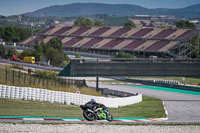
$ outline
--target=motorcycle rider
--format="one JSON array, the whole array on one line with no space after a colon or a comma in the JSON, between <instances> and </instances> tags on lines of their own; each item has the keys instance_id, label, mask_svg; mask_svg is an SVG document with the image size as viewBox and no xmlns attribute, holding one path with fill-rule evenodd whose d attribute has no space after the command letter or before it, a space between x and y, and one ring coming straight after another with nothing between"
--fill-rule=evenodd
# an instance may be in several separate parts
<instances>
[{"instance_id":1,"label":"motorcycle rider","mask_svg":"<svg viewBox=\"0 0 200 133\"><path fill-rule=\"evenodd\" d=\"M96 108L97 109L99 105L100 104L96 103L95 99L92 99L83 106L87 107L94 112L96 112Z\"/></svg>"}]
</instances>

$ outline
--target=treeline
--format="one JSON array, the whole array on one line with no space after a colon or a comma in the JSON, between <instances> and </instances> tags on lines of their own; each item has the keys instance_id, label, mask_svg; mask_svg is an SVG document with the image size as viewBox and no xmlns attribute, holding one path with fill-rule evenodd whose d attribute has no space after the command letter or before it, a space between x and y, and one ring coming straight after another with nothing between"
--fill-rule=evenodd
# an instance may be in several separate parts
<instances>
[{"instance_id":1,"label":"treeline","mask_svg":"<svg viewBox=\"0 0 200 133\"><path fill-rule=\"evenodd\" d=\"M42 43L44 42L37 43L34 47L34 49L30 49L26 50L23 51L20 56L22 59L25 56L34 56L36 58L36 62L38 62L42 61L42 58L48 61L50 61L50 64L54 66L61 67L65 67L69 62L69 57L65 54L63 50L63 46L61 40L57 38L53 38L46 44Z\"/></svg>"},{"instance_id":2,"label":"treeline","mask_svg":"<svg viewBox=\"0 0 200 133\"><path fill-rule=\"evenodd\" d=\"M29 37L31 36L31 30L28 28L21 27L5 26L0 26L0 39L3 39L3 41L8 42L19 42L23 41Z\"/></svg>"},{"instance_id":3,"label":"treeline","mask_svg":"<svg viewBox=\"0 0 200 133\"><path fill-rule=\"evenodd\" d=\"M27 56L34 56L36 60L36 62L41 62L41 63L45 61L45 62L50 61L50 65L56 66L59 67L64 67L69 63L69 59L68 55L64 53L62 45L62 42L57 38L53 38L46 44L45 44L42 42L36 44L33 49L27 49L25 50L21 53L17 52L15 48L7 48L3 45L0 45L0 56L1 58L12 59L13 54L14 55L17 55L17 57L23 60L24 57Z\"/></svg>"},{"instance_id":4,"label":"treeline","mask_svg":"<svg viewBox=\"0 0 200 133\"><path fill-rule=\"evenodd\" d=\"M8 59L12 57L12 55L18 54L17 53L15 48L7 48L3 45L0 45L0 56L1 58L5 58Z\"/></svg>"},{"instance_id":5,"label":"treeline","mask_svg":"<svg viewBox=\"0 0 200 133\"><path fill-rule=\"evenodd\" d=\"M176 23L176 27L178 28L187 29L191 29L196 28L196 25L195 24L188 21L181 20L177 22Z\"/></svg>"},{"instance_id":6,"label":"treeline","mask_svg":"<svg viewBox=\"0 0 200 133\"><path fill-rule=\"evenodd\" d=\"M85 18L81 17L77 19L74 23L75 26L103 26L102 21L94 21L94 22L91 20L87 18Z\"/></svg>"},{"instance_id":7,"label":"treeline","mask_svg":"<svg viewBox=\"0 0 200 133\"><path fill-rule=\"evenodd\" d=\"M123 25L125 27L131 27L135 28L136 26L132 21L125 19L124 18L127 18L125 17L123 18L122 16L122 19L120 19L115 17L111 17L107 18L109 20L107 21L103 20L103 22L100 20L92 21L91 19L87 18L79 17L81 18L76 19L76 21L74 23L75 26L84 26L82 27L86 26L90 26L88 27L95 26L107 26L111 25L108 23L112 22L112 24L117 25Z\"/></svg>"}]
</instances>

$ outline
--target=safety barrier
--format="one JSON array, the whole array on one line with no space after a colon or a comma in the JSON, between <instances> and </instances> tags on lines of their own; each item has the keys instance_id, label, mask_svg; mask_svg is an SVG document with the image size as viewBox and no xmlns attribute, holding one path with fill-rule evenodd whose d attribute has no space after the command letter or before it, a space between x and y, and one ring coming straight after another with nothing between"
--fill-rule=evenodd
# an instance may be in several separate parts
<instances>
[{"instance_id":1,"label":"safety barrier","mask_svg":"<svg viewBox=\"0 0 200 133\"><path fill-rule=\"evenodd\" d=\"M124 79L124 81L137 83L141 83L147 85L157 86L166 87L172 88L185 90L196 91L200 92L200 86L185 85L181 84L177 81L171 80L155 80L139 79Z\"/></svg>"},{"instance_id":2,"label":"safety barrier","mask_svg":"<svg viewBox=\"0 0 200 133\"><path fill-rule=\"evenodd\" d=\"M84 104L90 100L91 99L95 99L98 103L102 103L108 107L118 108L117 107L129 105L141 102L142 100L142 94L137 94L139 95L134 96L119 98L111 98L96 96L87 95L75 93L63 92L49 90L37 88L23 87L10 86L4 85L0 85L0 98L23 99L21 100L47 101L53 103L55 102L65 104L71 104L80 105Z\"/></svg>"}]
</instances>

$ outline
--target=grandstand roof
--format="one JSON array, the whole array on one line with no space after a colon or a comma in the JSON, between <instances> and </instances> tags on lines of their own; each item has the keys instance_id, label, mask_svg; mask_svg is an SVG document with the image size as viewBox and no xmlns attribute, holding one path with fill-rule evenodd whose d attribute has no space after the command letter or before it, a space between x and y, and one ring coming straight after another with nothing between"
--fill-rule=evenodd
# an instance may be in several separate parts
<instances>
[{"instance_id":1,"label":"grandstand roof","mask_svg":"<svg viewBox=\"0 0 200 133\"><path fill-rule=\"evenodd\" d=\"M194 29L164 29L144 28L110 27L56 27L52 26L44 30L35 36L28 39L23 42L24 45L30 45L31 42L42 41L46 43L52 38L59 37L66 48L79 48L92 49L113 50L137 51L165 52L174 47L181 41L186 40L193 35L197 31Z\"/></svg>"}]
</instances>

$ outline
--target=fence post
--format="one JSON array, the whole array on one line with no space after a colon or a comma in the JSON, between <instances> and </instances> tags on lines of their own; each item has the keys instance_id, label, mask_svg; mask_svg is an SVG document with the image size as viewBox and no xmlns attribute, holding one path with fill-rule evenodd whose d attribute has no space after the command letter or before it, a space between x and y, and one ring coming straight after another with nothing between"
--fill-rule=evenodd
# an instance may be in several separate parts
<instances>
[{"instance_id":1,"label":"fence post","mask_svg":"<svg viewBox=\"0 0 200 133\"><path fill-rule=\"evenodd\" d=\"M31 80L32 78L30 73L29 75L29 82L30 86L32 81Z\"/></svg>"},{"instance_id":2,"label":"fence post","mask_svg":"<svg viewBox=\"0 0 200 133\"><path fill-rule=\"evenodd\" d=\"M53 78L49 79L51 80L51 86L53 86Z\"/></svg>"},{"instance_id":3,"label":"fence post","mask_svg":"<svg viewBox=\"0 0 200 133\"><path fill-rule=\"evenodd\" d=\"M67 87L67 79L65 77L64 81L65 79L65 87Z\"/></svg>"},{"instance_id":4,"label":"fence post","mask_svg":"<svg viewBox=\"0 0 200 133\"><path fill-rule=\"evenodd\" d=\"M6 84L8 80L8 71L6 66Z\"/></svg>"},{"instance_id":5,"label":"fence post","mask_svg":"<svg viewBox=\"0 0 200 133\"><path fill-rule=\"evenodd\" d=\"M69 78L68 81L69 86L71 86L71 80Z\"/></svg>"},{"instance_id":6,"label":"fence post","mask_svg":"<svg viewBox=\"0 0 200 133\"><path fill-rule=\"evenodd\" d=\"M39 75L38 79L39 77L38 82L39 87L40 85L40 80L41 80Z\"/></svg>"},{"instance_id":7,"label":"fence post","mask_svg":"<svg viewBox=\"0 0 200 133\"><path fill-rule=\"evenodd\" d=\"M44 76L42 79L43 81L42 86L44 86Z\"/></svg>"},{"instance_id":8,"label":"fence post","mask_svg":"<svg viewBox=\"0 0 200 133\"><path fill-rule=\"evenodd\" d=\"M36 76L34 74L34 86L36 83Z\"/></svg>"},{"instance_id":9,"label":"fence post","mask_svg":"<svg viewBox=\"0 0 200 133\"><path fill-rule=\"evenodd\" d=\"M13 72L12 77L13 75L12 79L12 83L14 86L14 82L15 76L14 78L15 74L15 71L13 69Z\"/></svg>"},{"instance_id":10,"label":"fence post","mask_svg":"<svg viewBox=\"0 0 200 133\"><path fill-rule=\"evenodd\" d=\"M55 89L56 87L56 83L57 81L55 76L55 78Z\"/></svg>"},{"instance_id":11,"label":"fence post","mask_svg":"<svg viewBox=\"0 0 200 133\"><path fill-rule=\"evenodd\" d=\"M26 84L26 73L24 73L24 84Z\"/></svg>"},{"instance_id":12,"label":"fence post","mask_svg":"<svg viewBox=\"0 0 200 133\"><path fill-rule=\"evenodd\" d=\"M47 79L47 84L46 84L48 88L48 77Z\"/></svg>"},{"instance_id":13,"label":"fence post","mask_svg":"<svg viewBox=\"0 0 200 133\"><path fill-rule=\"evenodd\" d=\"M19 69L18 78L18 84L20 84L21 73Z\"/></svg>"}]
</instances>

